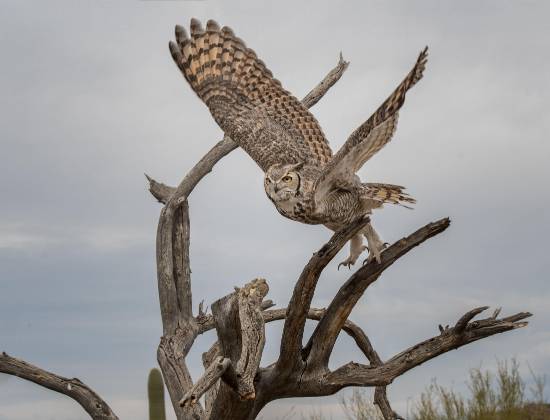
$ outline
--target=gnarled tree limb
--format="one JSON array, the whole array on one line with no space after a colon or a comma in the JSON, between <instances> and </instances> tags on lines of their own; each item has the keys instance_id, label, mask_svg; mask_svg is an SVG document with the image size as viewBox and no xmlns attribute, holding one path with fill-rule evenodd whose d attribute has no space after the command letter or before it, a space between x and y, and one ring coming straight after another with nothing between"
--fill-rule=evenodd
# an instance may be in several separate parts
<instances>
[{"instance_id":1,"label":"gnarled tree limb","mask_svg":"<svg viewBox=\"0 0 550 420\"><path fill-rule=\"evenodd\" d=\"M332 372L326 374L324 379L328 389L335 393L340 389L347 386L369 386L388 385L396 378L411 369L429 360L442 354L486 337L526 326L528 322L519 322L533 314L526 312L521 312L514 315L499 319L491 317L478 321L469 322L463 331L452 328L447 329L444 333L422 342L398 354L379 366L368 366L352 362L345 365Z\"/></svg>"},{"instance_id":2,"label":"gnarled tree limb","mask_svg":"<svg viewBox=\"0 0 550 420\"><path fill-rule=\"evenodd\" d=\"M333 235L331 239L316 253L312 257L303 270L295 286L293 294L289 303L282 334L280 355L277 364L278 375L286 375L300 366L303 334L307 316L318 280L322 271L345 244L369 222L370 218L366 217L360 219Z\"/></svg>"},{"instance_id":3,"label":"gnarled tree limb","mask_svg":"<svg viewBox=\"0 0 550 420\"><path fill-rule=\"evenodd\" d=\"M328 307L325 316L317 325L304 351L304 355L308 357L308 365L315 368L327 366L330 355L339 333L352 310L369 285L376 281L384 270L390 266L399 258L429 238L442 232L450 225L450 220L446 218L433 223L428 224L405 238L399 240L382 253L380 263L373 261L357 270L344 284L337 293Z\"/></svg>"},{"instance_id":4,"label":"gnarled tree limb","mask_svg":"<svg viewBox=\"0 0 550 420\"><path fill-rule=\"evenodd\" d=\"M188 392L183 397L179 402L180 406L184 406L196 404L200 397L216 384L219 378L227 371L231 364L230 359L219 356L207 367L204 373Z\"/></svg>"},{"instance_id":5,"label":"gnarled tree limb","mask_svg":"<svg viewBox=\"0 0 550 420\"><path fill-rule=\"evenodd\" d=\"M101 397L85 384L76 378L69 379L55 374L45 370L19 359L10 356L4 352L0 356L0 372L16 376L30 381L47 388L65 395L73 399L80 404L87 413L95 420L118 420L118 418L114 413L109 406Z\"/></svg>"},{"instance_id":6,"label":"gnarled tree limb","mask_svg":"<svg viewBox=\"0 0 550 420\"><path fill-rule=\"evenodd\" d=\"M325 94L340 78L348 67L349 63L344 60L341 52L339 56L339 61L336 67L330 71L320 83L313 89L302 99L302 103L308 108L310 108L316 104Z\"/></svg>"},{"instance_id":7,"label":"gnarled tree limb","mask_svg":"<svg viewBox=\"0 0 550 420\"><path fill-rule=\"evenodd\" d=\"M230 360L236 371L236 384L231 384L242 399L255 399L255 393L253 381L259 366L265 341L264 321L261 311L261 303L268 290L267 284L264 279L256 279L229 295L212 304L212 310L219 340L221 353Z\"/></svg>"}]
</instances>

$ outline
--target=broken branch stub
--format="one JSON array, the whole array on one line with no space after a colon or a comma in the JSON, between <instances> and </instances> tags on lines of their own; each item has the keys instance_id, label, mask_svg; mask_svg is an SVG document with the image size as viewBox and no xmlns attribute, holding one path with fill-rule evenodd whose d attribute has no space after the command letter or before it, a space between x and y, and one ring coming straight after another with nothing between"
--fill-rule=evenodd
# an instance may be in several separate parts
<instances>
[{"instance_id":1,"label":"broken branch stub","mask_svg":"<svg viewBox=\"0 0 550 420\"><path fill-rule=\"evenodd\" d=\"M241 288L236 288L236 291L213 303L212 312L221 350L221 354L229 359L236 372L235 384L230 383L242 400L255 399L254 378L259 367L265 341L265 330L261 304L269 289L265 279L256 279Z\"/></svg>"}]
</instances>

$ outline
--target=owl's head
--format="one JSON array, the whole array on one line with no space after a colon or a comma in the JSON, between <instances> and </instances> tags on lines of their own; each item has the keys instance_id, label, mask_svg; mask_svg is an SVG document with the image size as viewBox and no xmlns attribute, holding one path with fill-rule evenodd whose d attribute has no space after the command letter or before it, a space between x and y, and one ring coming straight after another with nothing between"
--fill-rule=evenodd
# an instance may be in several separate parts
<instances>
[{"instance_id":1,"label":"owl's head","mask_svg":"<svg viewBox=\"0 0 550 420\"><path fill-rule=\"evenodd\" d=\"M270 167L265 174L264 183L265 190L271 200L275 202L284 201L288 200L298 195L301 190L301 179L300 170L304 163L299 163L297 164L275 164Z\"/></svg>"}]
</instances>

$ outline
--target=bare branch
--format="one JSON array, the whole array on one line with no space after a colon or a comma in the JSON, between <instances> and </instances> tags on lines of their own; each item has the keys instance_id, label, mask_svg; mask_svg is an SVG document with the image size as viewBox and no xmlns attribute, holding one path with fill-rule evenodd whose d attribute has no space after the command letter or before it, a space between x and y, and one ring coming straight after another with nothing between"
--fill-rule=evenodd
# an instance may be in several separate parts
<instances>
[{"instance_id":1,"label":"bare branch","mask_svg":"<svg viewBox=\"0 0 550 420\"><path fill-rule=\"evenodd\" d=\"M265 343L265 330L261 307L262 300L266 295L269 289L265 279L258 279L238 290L238 306L242 345L241 352L236 368L236 370L240 376L239 385L239 393L243 399L255 399L254 380L255 376L260 364L262 354Z\"/></svg>"},{"instance_id":2,"label":"bare branch","mask_svg":"<svg viewBox=\"0 0 550 420\"><path fill-rule=\"evenodd\" d=\"M193 343L196 336L195 331L191 329L187 330L179 328L175 334L167 334L162 337L157 351L157 359L162 371L165 383L170 395L171 401L178 420L195 419L200 419L204 418L202 407L198 404L186 407L182 407L178 404L185 392L193 387L192 379L185 362L185 359Z\"/></svg>"},{"instance_id":3,"label":"bare branch","mask_svg":"<svg viewBox=\"0 0 550 420\"><path fill-rule=\"evenodd\" d=\"M261 306L261 310L264 311L276 305L275 304L272 300L271 300L270 299L262 301Z\"/></svg>"},{"instance_id":4,"label":"bare branch","mask_svg":"<svg viewBox=\"0 0 550 420\"><path fill-rule=\"evenodd\" d=\"M150 175L144 174L149 183L149 191L160 203L165 204L170 196L172 195L175 190L175 188L156 181L149 176Z\"/></svg>"},{"instance_id":5,"label":"bare branch","mask_svg":"<svg viewBox=\"0 0 550 420\"><path fill-rule=\"evenodd\" d=\"M374 399L374 404L378 406L385 420L406 420L395 412L393 410L390 405L389 401L387 397L386 386L379 386L375 388Z\"/></svg>"},{"instance_id":6,"label":"bare branch","mask_svg":"<svg viewBox=\"0 0 550 420\"><path fill-rule=\"evenodd\" d=\"M277 362L277 369L280 374L294 370L299 360L302 344L303 332L307 316L318 280L322 271L343 246L369 222L370 218L366 217L356 221L340 231L335 233L329 241L316 253L312 257L303 270L294 288L293 294L289 304L282 335L280 356Z\"/></svg>"},{"instance_id":7,"label":"bare branch","mask_svg":"<svg viewBox=\"0 0 550 420\"><path fill-rule=\"evenodd\" d=\"M103 399L86 385L76 378L69 379L55 374L28 363L20 359L14 358L3 352L0 356L0 372L25 379L52 390L68 396L78 402L89 415L95 420L118 420L118 418Z\"/></svg>"},{"instance_id":8,"label":"bare branch","mask_svg":"<svg viewBox=\"0 0 550 420\"><path fill-rule=\"evenodd\" d=\"M268 286L264 279L256 279L239 289L235 292L213 303L212 310L220 344L222 354L230 359L237 373L236 390L242 399L255 399L254 378L259 366L265 341L265 334L263 317L260 309L262 300L268 292Z\"/></svg>"},{"instance_id":9,"label":"bare branch","mask_svg":"<svg viewBox=\"0 0 550 420\"><path fill-rule=\"evenodd\" d=\"M219 389L220 380L218 379L207 391L205 396L204 405L206 419L209 419L212 407L217 394ZM206 368L211 365L215 358L219 356L221 352L221 349L218 341L216 341L207 352L202 353L202 358L203 366Z\"/></svg>"},{"instance_id":10,"label":"bare branch","mask_svg":"<svg viewBox=\"0 0 550 420\"><path fill-rule=\"evenodd\" d=\"M382 253L380 263L372 261L362 267L348 279L340 289L327 309L327 313L318 324L307 345L304 350L304 356L308 356L308 366L314 368L321 366L326 367L338 335L350 313L369 285L376 281L383 271L390 266L399 258L426 240L444 231L450 225L450 220L447 218L428 224L407 237L396 242Z\"/></svg>"},{"instance_id":11,"label":"bare branch","mask_svg":"<svg viewBox=\"0 0 550 420\"><path fill-rule=\"evenodd\" d=\"M459 319L455 325L454 329L456 333L459 333L463 332L466 328L469 322L476 316L490 307L486 306L482 306L484 307L475 308L472 310L468 312ZM496 319L496 315L494 318Z\"/></svg>"},{"instance_id":12,"label":"bare branch","mask_svg":"<svg viewBox=\"0 0 550 420\"><path fill-rule=\"evenodd\" d=\"M340 78L350 63L345 61L344 60L341 52L339 56L339 61L336 67L332 69L318 85L312 90L302 99L302 103L308 108L310 108L318 102L326 93Z\"/></svg>"},{"instance_id":13,"label":"bare branch","mask_svg":"<svg viewBox=\"0 0 550 420\"><path fill-rule=\"evenodd\" d=\"M203 394L213 386L215 385L218 380L229 367L231 363L230 359L219 356L209 366L201 377L183 397L179 402L180 406L194 405Z\"/></svg>"},{"instance_id":14,"label":"bare branch","mask_svg":"<svg viewBox=\"0 0 550 420\"><path fill-rule=\"evenodd\" d=\"M359 326L350 320L346 320L342 329L352 338L371 363L374 363L375 359L379 358L372 346L367 336ZM287 311L287 308L280 309L268 310L263 313L264 321L265 323L285 319ZM321 320L327 309L310 308L307 314L307 319L315 320L317 321Z\"/></svg>"},{"instance_id":15,"label":"bare branch","mask_svg":"<svg viewBox=\"0 0 550 420\"><path fill-rule=\"evenodd\" d=\"M203 418L203 411L199 404L189 407L180 407L178 403L186 391L192 387L193 383L185 363L185 359L197 335L198 327L192 314L192 300L189 255L189 221L187 200L181 200L187 188L183 182L176 192L170 198L161 212L157 233L157 270L158 288L163 328L163 335L157 351L157 357L178 420L189 418Z\"/></svg>"},{"instance_id":16,"label":"bare branch","mask_svg":"<svg viewBox=\"0 0 550 420\"><path fill-rule=\"evenodd\" d=\"M325 376L327 390L333 393L346 386L381 386L388 385L397 377L411 369L435 357L473 342L497 334L526 326L528 322L518 322L532 315L527 312L522 312L506 318L498 319L489 318L468 323L464 331L458 331L454 328L450 328L447 332L424 341L400 353L381 365L373 367L351 362Z\"/></svg>"}]
</instances>

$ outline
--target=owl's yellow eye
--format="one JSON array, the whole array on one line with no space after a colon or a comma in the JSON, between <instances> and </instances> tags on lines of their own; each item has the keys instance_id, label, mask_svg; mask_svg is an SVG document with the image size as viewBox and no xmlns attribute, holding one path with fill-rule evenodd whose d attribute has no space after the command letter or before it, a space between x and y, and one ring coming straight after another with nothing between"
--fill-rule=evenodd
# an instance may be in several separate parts
<instances>
[{"instance_id":1,"label":"owl's yellow eye","mask_svg":"<svg viewBox=\"0 0 550 420\"><path fill-rule=\"evenodd\" d=\"M282 180L284 182L290 182L292 179L292 177L288 175L287 175L283 177Z\"/></svg>"}]
</instances>

